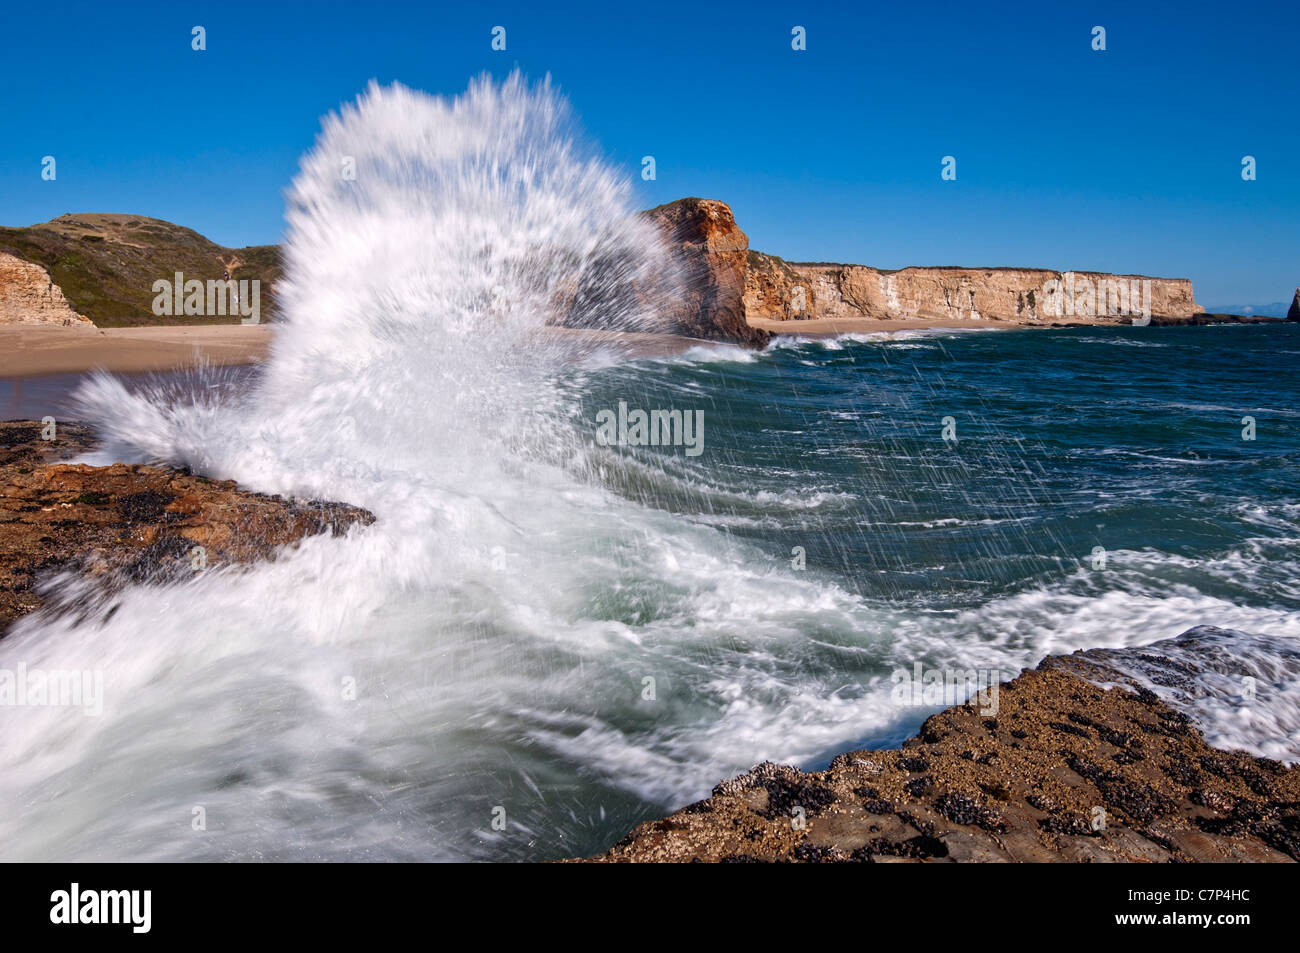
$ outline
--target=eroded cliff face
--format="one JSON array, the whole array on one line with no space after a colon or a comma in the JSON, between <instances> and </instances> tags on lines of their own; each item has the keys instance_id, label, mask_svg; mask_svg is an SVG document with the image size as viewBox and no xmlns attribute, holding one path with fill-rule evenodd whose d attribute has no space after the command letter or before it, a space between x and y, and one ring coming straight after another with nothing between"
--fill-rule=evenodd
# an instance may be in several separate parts
<instances>
[{"instance_id":1,"label":"eroded cliff face","mask_svg":"<svg viewBox=\"0 0 1300 953\"><path fill-rule=\"evenodd\" d=\"M683 292L670 317L678 332L694 337L758 346L766 344L770 337L768 332L749 326L744 302L749 239L736 223L731 208L721 201L687 198L654 208L645 214L661 228L681 273Z\"/></svg>"},{"instance_id":2,"label":"eroded cliff face","mask_svg":"<svg viewBox=\"0 0 1300 953\"><path fill-rule=\"evenodd\" d=\"M746 317L773 320L849 319L974 321L1001 321L1017 325L1076 323L1129 324L1148 317L1159 322L1191 320L1204 311L1195 301L1190 280L1082 272L1058 272L1044 269L917 267L888 271L857 265L789 263L772 256L752 252L746 275L744 302Z\"/></svg>"},{"instance_id":3,"label":"eroded cliff face","mask_svg":"<svg viewBox=\"0 0 1300 953\"><path fill-rule=\"evenodd\" d=\"M859 265L793 263L752 250L728 205L720 201L688 197L643 213L661 229L684 284L665 317L672 330L694 337L762 347L770 333L751 325L752 320L871 319L1044 325L1078 323L1127 324L1150 317L1153 323L1193 323L1206 319L1188 280L1038 269L911 267L892 272ZM155 220L119 215L66 215L45 225L24 229L0 229L0 243L24 258L0 251L0 324L88 324L54 280L61 281L78 309L100 324L157 323L149 310L154 278L181 270L189 277L216 278L227 268L235 278L251 275L263 280L264 313L270 309L269 288L281 270L278 250L270 246L232 250L215 245L190 230ZM607 328L623 309L598 300L570 308L558 324ZM90 264L77 269L65 264L72 249ZM1300 289L1288 317L1300 321ZM599 272L591 286L578 292L610 294L599 287Z\"/></svg>"},{"instance_id":4,"label":"eroded cliff face","mask_svg":"<svg viewBox=\"0 0 1300 953\"><path fill-rule=\"evenodd\" d=\"M730 208L721 201L689 198L664 205L646 213L662 228L685 274L687 288L673 317L681 332L692 336L762 345L767 338L748 323L755 320L872 319L986 323L999 322L1020 326L1084 323L1110 324L1195 322L1205 311L1195 301L1190 280L1027 268L908 267L894 272L858 265L789 262L751 249Z\"/></svg>"},{"instance_id":5,"label":"eroded cliff face","mask_svg":"<svg viewBox=\"0 0 1300 953\"><path fill-rule=\"evenodd\" d=\"M0 251L0 325L72 325L89 326L91 322L71 308L61 288L55 284L47 271L39 265Z\"/></svg>"}]
</instances>

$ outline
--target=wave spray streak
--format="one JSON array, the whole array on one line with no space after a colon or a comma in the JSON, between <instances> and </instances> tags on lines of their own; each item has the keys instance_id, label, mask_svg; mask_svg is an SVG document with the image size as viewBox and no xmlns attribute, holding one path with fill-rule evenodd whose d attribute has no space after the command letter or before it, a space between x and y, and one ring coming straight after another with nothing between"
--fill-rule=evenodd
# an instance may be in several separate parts
<instances>
[{"instance_id":1,"label":"wave spray streak","mask_svg":"<svg viewBox=\"0 0 1300 953\"><path fill-rule=\"evenodd\" d=\"M328 118L290 193L285 278L272 358L248 394L215 393L204 379L184 399L160 387L134 393L104 374L82 389L80 411L106 438L97 460L160 460L269 492L352 501L377 513L377 525L344 539L313 539L269 566L211 571L184 588L137 587L120 595L110 617L73 624L67 617L27 619L0 649L2 657L52 669L92 669L105 677L103 717L70 722L60 711L18 710L0 742L4 800L0 853L18 857L425 856L473 854L488 805L467 805L465 792L520 783L502 747L528 743L511 710L548 702L531 680L569 669L578 656L556 643L610 638L606 620L581 620L582 601L629 543L628 526L608 511L617 503L585 480L584 450L553 374L590 347L588 330L659 330L659 302L674 289L673 269L656 230L633 212L627 181L590 155L573 134L567 104L546 84L531 87L517 74L499 86L484 79L450 102L404 88L372 86L357 103ZM204 838L189 828L196 808L222 836ZM587 529L606 519L615 532Z\"/></svg>"},{"instance_id":2,"label":"wave spray streak","mask_svg":"<svg viewBox=\"0 0 1300 953\"><path fill-rule=\"evenodd\" d=\"M456 100L439 99L399 86L370 88L358 103L326 118L315 148L305 158L289 197L285 280L275 289L282 306L271 359L254 395L239 410L132 398L113 380L101 377L84 396L83 405L110 437L115 453L164 459L267 489L341 497L374 488L373 472L352 480L361 468L427 470L431 442L445 455L467 450L476 463L525 440L539 413L555 410L547 376L582 347L586 339L554 325L624 331L661 329L659 302L674 291L673 271L656 229L633 213L627 181L588 155L573 135L567 103L546 84L530 88L517 73L499 87L483 78ZM358 501L383 507L383 498L370 494Z\"/></svg>"}]
</instances>

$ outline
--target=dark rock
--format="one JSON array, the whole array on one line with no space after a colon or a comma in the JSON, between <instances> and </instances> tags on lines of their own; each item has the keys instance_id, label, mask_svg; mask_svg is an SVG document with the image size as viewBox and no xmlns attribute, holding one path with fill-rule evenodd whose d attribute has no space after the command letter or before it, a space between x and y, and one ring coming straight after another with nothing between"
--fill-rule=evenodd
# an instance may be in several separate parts
<instances>
[{"instance_id":1,"label":"dark rock","mask_svg":"<svg viewBox=\"0 0 1300 953\"><path fill-rule=\"evenodd\" d=\"M280 547L319 533L342 534L350 525L374 522L370 513L344 504L287 499L244 491L229 481L214 481L169 467L116 464L104 468L51 462L90 449L93 441L88 430L75 424L58 424L56 441L41 440L41 424L29 421L0 422L0 634L18 617L42 607L60 611L83 610L94 606L53 601L42 585L53 573L76 572L98 584L91 592L102 597L127 582L179 580L194 576L195 569L272 558Z\"/></svg>"},{"instance_id":2,"label":"dark rock","mask_svg":"<svg viewBox=\"0 0 1300 953\"><path fill-rule=\"evenodd\" d=\"M1122 681L1104 662L1085 653L1048 660L1000 687L999 723L1016 725L1013 742L1000 740L972 706L955 706L925 720L925 758L918 757L914 740L897 751L851 751L837 756L825 772L807 772L767 762L715 788L706 814L694 806L673 816L685 825L670 831L645 823L595 862L725 860L737 857L770 862L911 861L915 862L1056 861L1215 862L1300 860L1300 769L1209 747L1197 729L1153 692L1101 688L1084 673ZM797 829L784 809L799 802L807 809L806 829Z\"/></svg>"}]
</instances>

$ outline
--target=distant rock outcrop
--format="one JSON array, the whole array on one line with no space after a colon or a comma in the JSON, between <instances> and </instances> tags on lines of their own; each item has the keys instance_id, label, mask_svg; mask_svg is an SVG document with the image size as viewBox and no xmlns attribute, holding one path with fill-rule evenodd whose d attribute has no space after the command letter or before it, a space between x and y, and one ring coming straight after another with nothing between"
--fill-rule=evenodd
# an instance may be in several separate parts
<instances>
[{"instance_id":1,"label":"distant rock outcrop","mask_svg":"<svg viewBox=\"0 0 1300 953\"><path fill-rule=\"evenodd\" d=\"M684 290L671 316L680 333L695 337L761 346L771 338L768 333L747 324L744 302L748 248L748 238L737 225L730 208L724 202L687 197L644 213L662 228L681 271Z\"/></svg>"},{"instance_id":2,"label":"distant rock outcrop","mask_svg":"<svg viewBox=\"0 0 1300 953\"><path fill-rule=\"evenodd\" d=\"M1288 311L1287 318L1288 321L1300 321L1300 288L1297 288L1292 302Z\"/></svg>"}]
</instances>

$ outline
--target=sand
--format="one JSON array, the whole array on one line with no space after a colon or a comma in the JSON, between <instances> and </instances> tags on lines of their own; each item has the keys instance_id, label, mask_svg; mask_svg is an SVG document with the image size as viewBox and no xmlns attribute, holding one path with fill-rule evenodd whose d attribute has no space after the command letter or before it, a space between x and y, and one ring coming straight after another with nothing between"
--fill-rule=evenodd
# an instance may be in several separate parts
<instances>
[{"instance_id":1,"label":"sand","mask_svg":"<svg viewBox=\"0 0 1300 953\"><path fill-rule=\"evenodd\" d=\"M248 365L263 362L269 354L273 325L209 325L99 329L95 328L22 326L0 327L0 380L64 374L81 374L98 368L117 373L170 371L205 363L216 366ZM635 358L676 354L692 347L714 343L670 334L629 333L547 327L546 335L564 339L578 357L590 351L600 350Z\"/></svg>"},{"instance_id":2,"label":"sand","mask_svg":"<svg viewBox=\"0 0 1300 953\"><path fill-rule=\"evenodd\" d=\"M88 371L98 368L114 372L166 371L202 363L219 366L254 364L266 359L273 331L269 325L206 325L194 326L111 328L16 326L0 327L0 378L17 378Z\"/></svg>"},{"instance_id":3,"label":"sand","mask_svg":"<svg viewBox=\"0 0 1300 953\"><path fill-rule=\"evenodd\" d=\"M274 331L271 325L205 325L118 328L15 326L0 327L0 378L13 379L60 374L77 374L99 369L120 373L170 371L204 363L215 366L250 365L266 360ZM752 325L774 333L812 336L911 330L1007 328L1007 322L971 321L832 319L777 321L754 319ZM644 334L549 328L547 333L580 341L591 349L614 350L632 358L679 353L693 346L717 344L669 334Z\"/></svg>"}]
</instances>

